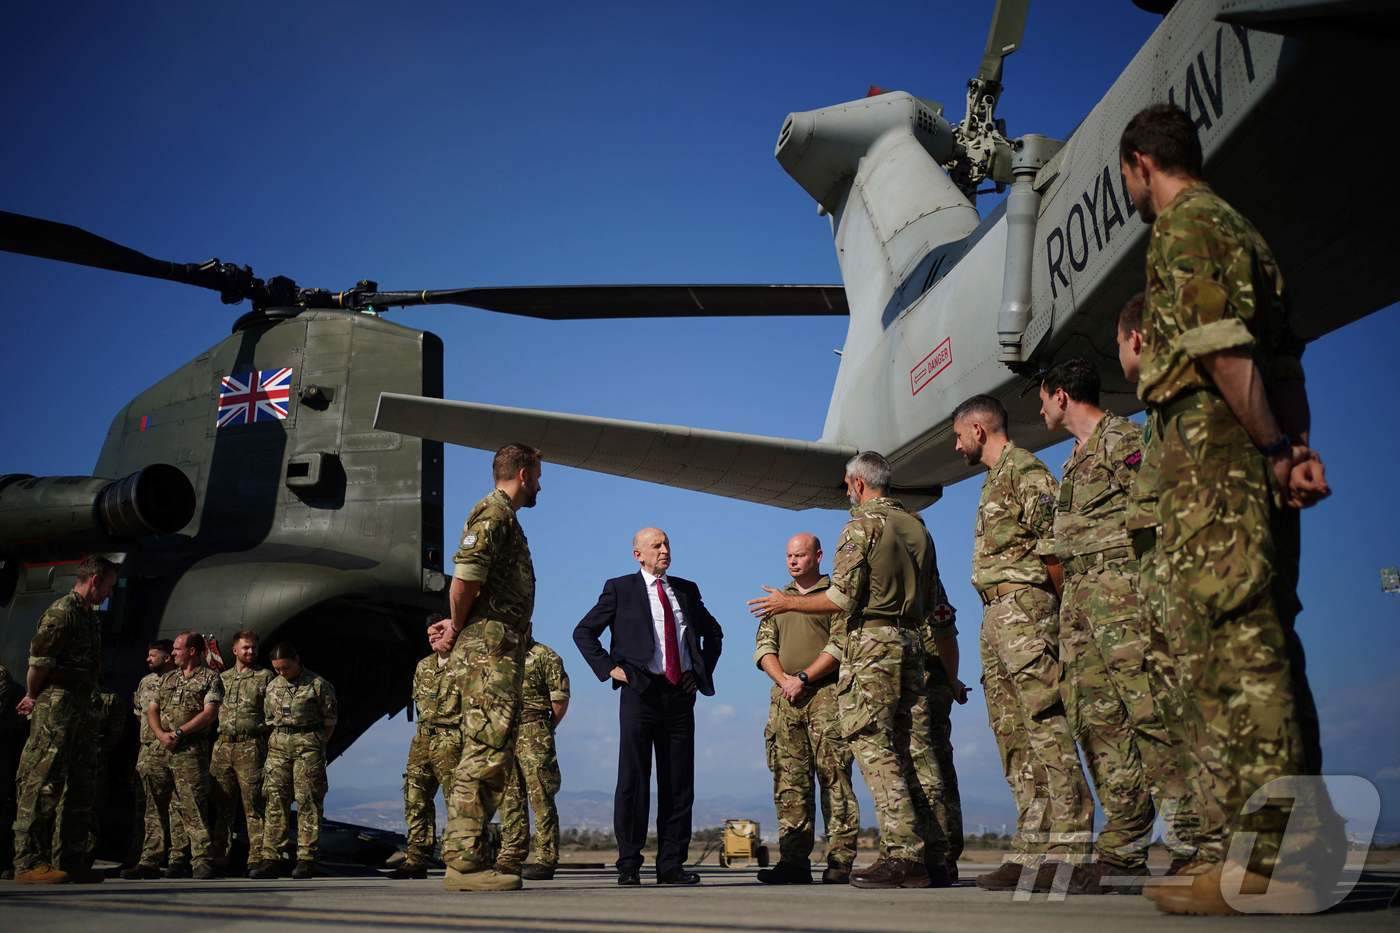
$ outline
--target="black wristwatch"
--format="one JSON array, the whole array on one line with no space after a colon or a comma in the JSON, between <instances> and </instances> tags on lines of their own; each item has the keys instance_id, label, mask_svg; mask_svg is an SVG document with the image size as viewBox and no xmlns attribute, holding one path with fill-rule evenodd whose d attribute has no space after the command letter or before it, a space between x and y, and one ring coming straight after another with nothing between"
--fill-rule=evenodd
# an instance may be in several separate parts
<instances>
[{"instance_id":1,"label":"black wristwatch","mask_svg":"<svg viewBox=\"0 0 1400 933\"><path fill-rule=\"evenodd\" d=\"M177 743L181 742L185 735L181 727L176 727L173 731L173 735Z\"/></svg>"},{"instance_id":2,"label":"black wristwatch","mask_svg":"<svg viewBox=\"0 0 1400 933\"><path fill-rule=\"evenodd\" d=\"M1281 434L1277 440L1270 445L1258 447L1259 451L1267 458L1271 459L1288 454L1291 450L1293 445L1292 440L1287 434Z\"/></svg>"},{"instance_id":3,"label":"black wristwatch","mask_svg":"<svg viewBox=\"0 0 1400 933\"><path fill-rule=\"evenodd\" d=\"M804 670L800 670L796 675L799 680L805 685L809 682L809 678L807 672Z\"/></svg>"}]
</instances>

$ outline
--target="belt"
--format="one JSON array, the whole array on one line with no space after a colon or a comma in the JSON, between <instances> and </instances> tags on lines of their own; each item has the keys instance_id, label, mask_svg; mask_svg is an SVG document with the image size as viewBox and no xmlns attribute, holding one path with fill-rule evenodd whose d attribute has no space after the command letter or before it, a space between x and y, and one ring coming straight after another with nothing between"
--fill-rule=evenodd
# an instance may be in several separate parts
<instances>
[{"instance_id":1,"label":"belt","mask_svg":"<svg viewBox=\"0 0 1400 933\"><path fill-rule=\"evenodd\" d=\"M883 627L903 628L904 627L900 620L883 617L870 617L866 618L862 618L859 623L853 623L853 627L866 627L870 628Z\"/></svg>"},{"instance_id":2,"label":"belt","mask_svg":"<svg viewBox=\"0 0 1400 933\"><path fill-rule=\"evenodd\" d=\"M1047 584L1035 583L1004 582L990 587L984 590L979 590L978 593L984 606L989 605L1002 597L1024 589L1031 588L1052 592Z\"/></svg>"},{"instance_id":3,"label":"belt","mask_svg":"<svg viewBox=\"0 0 1400 933\"><path fill-rule=\"evenodd\" d=\"M295 734L321 731L324 727L321 725L287 726L280 725L271 727L273 732L283 734Z\"/></svg>"},{"instance_id":4,"label":"belt","mask_svg":"<svg viewBox=\"0 0 1400 933\"><path fill-rule=\"evenodd\" d=\"M1063 562L1064 573L1068 576L1082 573L1116 560L1135 560L1137 556L1132 547L1128 546L1120 546L1088 554L1078 555L1068 559Z\"/></svg>"},{"instance_id":5,"label":"belt","mask_svg":"<svg viewBox=\"0 0 1400 933\"><path fill-rule=\"evenodd\" d=\"M1220 394L1214 389L1200 388L1180 393L1161 405L1154 406L1165 424L1179 415L1192 410L1203 410L1214 401L1222 400Z\"/></svg>"},{"instance_id":6,"label":"belt","mask_svg":"<svg viewBox=\"0 0 1400 933\"><path fill-rule=\"evenodd\" d=\"M460 725L441 726L431 725L427 725L420 722L419 728L420 732L430 736L434 736L452 733L460 733Z\"/></svg>"},{"instance_id":7,"label":"belt","mask_svg":"<svg viewBox=\"0 0 1400 933\"><path fill-rule=\"evenodd\" d=\"M265 730L253 731L248 731L225 732L220 732L217 737L227 741L234 742L265 738L266 734Z\"/></svg>"}]
</instances>

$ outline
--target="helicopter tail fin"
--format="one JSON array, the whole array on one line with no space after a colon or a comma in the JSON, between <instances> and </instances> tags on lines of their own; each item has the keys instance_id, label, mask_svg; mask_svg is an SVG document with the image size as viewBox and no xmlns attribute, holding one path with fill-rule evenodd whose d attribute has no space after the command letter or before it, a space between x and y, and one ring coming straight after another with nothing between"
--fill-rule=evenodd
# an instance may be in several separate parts
<instances>
[{"instance_id":1,"label":"helicopter tail fin","mask_svg":"<svg viewBox=\"0 0 1400 933\"><path fill-rule=\"evenodd\" d=\"M841 482L846 462L859 451L854 448L833 444L535 410L390 393L382 393L373 425L378 429L488 450L516 441L540 447L548 462L796 510L811 508L845 508L849 505Z\"/></svg>"}]
</instances>

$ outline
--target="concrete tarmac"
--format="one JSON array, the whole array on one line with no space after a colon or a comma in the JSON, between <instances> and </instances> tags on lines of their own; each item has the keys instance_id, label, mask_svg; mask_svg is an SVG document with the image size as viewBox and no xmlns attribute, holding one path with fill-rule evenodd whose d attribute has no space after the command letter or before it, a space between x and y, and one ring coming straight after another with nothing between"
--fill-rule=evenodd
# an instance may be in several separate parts
<instances>
[{"instance_id":1,"label":"concrete tarmac","mask_svg":"<svg viewBox=\"0 0 1400 933\"><path fill-rule=\"evenodd\" d=\"M100 885L29 887L0 881L0 929L19 931L85 930L187 933L202 930L239 931L338 929L661 931L668 933L713 933L720 930L987 930L1093 933L1132 928L1135 933L1200 926L1214 921L1162 916L1150 901L1138 896L1052 897L982 892L966 880L953 889L872 891L824 885L772 887L757 884L752 871L701 868L703 883L695 887L656 887L645 873L639 888L618 888L612 869L561 869L552 882L527 882L523 892L466 894L443 891L440 871L421 881L390 881L379 874L298 881L216 880L108 881ZM1400 911L1386 906L1400 886L1400 871L1369 872L1341 908L1312 917L1257 917L1226 920L1231 931L1287 928L1291 930L1394 930L1400 927ZM964 880L993 866L961 864Z\"/></svg>"}]
</instances>

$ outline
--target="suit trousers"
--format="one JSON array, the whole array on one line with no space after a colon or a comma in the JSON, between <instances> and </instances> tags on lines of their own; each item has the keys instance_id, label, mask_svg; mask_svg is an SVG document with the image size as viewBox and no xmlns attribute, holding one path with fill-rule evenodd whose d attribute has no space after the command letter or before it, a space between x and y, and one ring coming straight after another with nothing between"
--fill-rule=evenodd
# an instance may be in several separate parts
<instances>
[{"instance_id":1,"label":"suit trousers","mask_svg":"<svg viewBox=\"0 0 1400 933\"><path fill-rule=\"evenodd\" d=\"M658 849L656 868L660 876L680 870L688 857L694 796L694 695L656 675L642 691L626 684L620 688L619 711L620 734L618 775L614 805L614 826L619 852L617 871L632 874L640 870L649 821L652 758L655 754L658 792L657 823Z\"/></svg>"}]
</instances>

